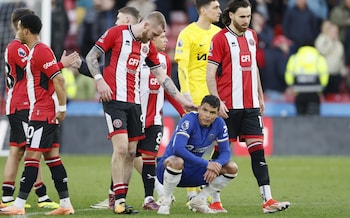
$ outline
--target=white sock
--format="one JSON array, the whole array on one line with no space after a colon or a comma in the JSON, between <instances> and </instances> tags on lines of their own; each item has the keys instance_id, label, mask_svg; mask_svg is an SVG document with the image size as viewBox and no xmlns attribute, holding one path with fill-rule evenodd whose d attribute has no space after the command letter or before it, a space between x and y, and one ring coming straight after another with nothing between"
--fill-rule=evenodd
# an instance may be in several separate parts
<instances>
[{"instance_id":1,"label":"white sock","mask_svg":"<svg viewBox=\"0 0 350 218\"><path fill-rule=\"evenodd\" d=\"M48 200L49 198L49 196L47 195L43 196L38 198L38 202L42 202Z\"/></svg>"},{"instance_id":2,"label":"white sock","mask_svg":"<svg viewBox=\"0 0 350 218\"><path fill-rule=\"evenodd\" d=\"M187 196L188 200L189 200L195 196L197 195L197 187L188 187L186 188L187 194Z\"/></svg>"},{"instance_id":3,"label":"white sock","mask_svg":"<svg viewBox=\"0 0 350 218\"><path fill-rule=\"evenodd\" d=\"M214 191L214 193L212 193L211 197L212 195L212 202L211 200L212 203L217 202L221 202L220 193L219 191Z\"/></svg>"},{"instance_id":4,"label":"white sock","mask_svg":"<svg viewBox=\"0 0 350 218\"><path fill-rule=\"evenodd\" d=\"M171 197L176 187L180 181L181 179L182 174L182 170L178 170L168 167L167 167L164 172L164 179L163 183L164 191L164 197L171 202ZM170 171L176 174L177 175L171 174L167 171Z\"/></svg>"},{"instance_id":5,"label":"white sock","mask_svg":"<svg viewBox=\"0 0 350 218\"><path fill-rule=\"evenodd\" d=\"M159 198L164 195L164 188L163 184L160 183L157 177L155 177L155 186L154 186L156 193L157 191L158 198Z\"/></svg>"},{"instance_id":6,"label":"white sock","mask_svg":"<svg viewBox=\"0 0 350 218\"><path fill-rule=\"evenodd\" d=\"M268 200L272 199L271 188L270 190L270 185L264 185L259 187L262 198L264 203L266 203Z\"/></svg>"},{"instance_id":7,"label":"white sock","mask_svg":"<svg viewBox=\"0 0 350 218\"><path fill-rule=\"evenodd\" d=\"M15 208L20 208L18 209L24 208L26 201L27 200L22 199L17 197L14 202L13 205Z\"/></svg>"},{"instance_id":8,"label":"white sock","mask_svg":"<svg viewBox=\"0 0 350 218\"><path fill-rule=\"evenodd\" d=\"M7 202L14 201L14 197L12 196L3 196L2 198L2 202Z\"/></svg>"},{"instance_id":9,"label":"white sock","mask_svg":"<svg viewBox=\"0 0 350 218\"><path fill-rule=\"evenodd\" d=\"M60 199L60 207L65 208L66 208L72 207L69 196L68 198L66 198Z\"/></svg>"}]
</instances>

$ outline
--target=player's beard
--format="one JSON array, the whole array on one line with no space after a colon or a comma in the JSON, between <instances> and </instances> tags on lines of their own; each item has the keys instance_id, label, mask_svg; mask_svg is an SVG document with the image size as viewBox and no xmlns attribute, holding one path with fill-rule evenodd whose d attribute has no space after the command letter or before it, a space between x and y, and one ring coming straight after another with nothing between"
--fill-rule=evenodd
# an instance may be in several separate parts
<instances>
[{"instance_id":1,"label":"player's beard","mask_svg":"<svg viewBox=\"0 0 350 218\"><path fill-rule=\"evenodd\" d=\"M247 29L249 25L248 24L243 26L243 25L238 24L235 20L233 20L233 24L236 30L237 29L240 33L244 33Z\"/></svg>"}]
</instances>

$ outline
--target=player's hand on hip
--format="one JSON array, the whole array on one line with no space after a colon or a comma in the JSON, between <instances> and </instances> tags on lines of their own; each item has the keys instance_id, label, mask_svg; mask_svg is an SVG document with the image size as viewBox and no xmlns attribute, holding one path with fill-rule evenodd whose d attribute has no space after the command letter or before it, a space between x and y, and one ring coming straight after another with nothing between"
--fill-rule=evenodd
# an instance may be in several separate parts
<instances>
[{"instance_id":1,"label":"player's hand on hip","mask_svg":"<svg viewBox=\"0 0 350 218\"><path fill-rule=\"evenodd\" d=\"M60 111L58 112L57 112L53 120L52 121L52 122L57 124L61 124L65 118L66 114L66 112L64 111Z\"/></svg>"},{"instance_id":2,"label":"player's hand on hip","mask_svg":"<svg viewBox=\"0 0 350 218\"><path fill-rule=\"evenodd\" d=\"M112 99L112 95L113 93L111 89L108 85L103 78L102 78L97 81L96 80L96 84L97 90L99 94L102 101L107 102L111 100Z\"/></svg>"}]
</instances>

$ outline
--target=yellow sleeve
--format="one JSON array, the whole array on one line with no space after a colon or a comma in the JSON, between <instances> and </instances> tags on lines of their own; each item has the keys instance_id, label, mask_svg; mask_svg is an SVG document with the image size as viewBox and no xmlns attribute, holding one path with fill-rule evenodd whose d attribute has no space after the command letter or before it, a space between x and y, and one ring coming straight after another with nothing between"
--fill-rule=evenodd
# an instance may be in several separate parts
<instances>
[{"instance_id":1,"label":"yellow sleeve","mask_svg":"<svg viewBox=\"0 0 350 218\"><path fill-rule=\"evenodd\" d=\"M327 63L325 58L322 56L320 56L319 63L319 70L318 68L319 74L320 82L323 87L327 86L329 80L329 76Z\"/></svg>"},{"instance_id":2,"label":"yellow sleeve","mask_svg":"<svg viewBox=\"0 0 350 218\"><path fill-rule=\"evenodd\" d=\"M294 84L294 77L293 73L295 61L294 58L295 60L295 55L292 55L289 59L287 63L285 75L285 81L288 86L290 86Z\"/></svg>"},{"instance_id":3,"label":"yellow sleeve","mask_svg":"<svg viewBox=\"0 0 350 218\"><path fill-rule=\"evenodd\" d=\"M175 53L175 57L174 58L178 65L178 76L180 87L180 91L182 94L186 92L190 93L188 72L190 55L190 47L191 43L190 40L185 31L181 31L179 35L177 41Z\"/></svg>"}]
</instances>

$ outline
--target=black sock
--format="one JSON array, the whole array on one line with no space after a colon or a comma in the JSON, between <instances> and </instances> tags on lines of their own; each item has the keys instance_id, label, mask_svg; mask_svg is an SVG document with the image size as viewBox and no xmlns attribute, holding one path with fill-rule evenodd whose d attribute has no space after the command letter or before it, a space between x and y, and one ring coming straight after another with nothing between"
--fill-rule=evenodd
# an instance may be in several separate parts
<instances>
[{"instance_id":1,"label":"black sock","mask_svg":"<svg viewBox=\"0 0 350 218\"><path fill-rule=\"evenodd\" d=\"M152 156L152 158L143 158L142 178L144 186L145 196L145 197L149 196L153 196L154 189L154 185L155 179L154 180L155 174L155 160Z\"/></svg>"},{"instance_id":2,"label":"black sock","mask_svg":"<svg viewBox=\"0 0 350 218\"><path fill-rule=\"evenodd\" d=\"M61 161L60 157L55 157L48 160L45 159L45 160L50 169L53 181L54 181L55 187L59 195L59 197L60 199L67 198L69 197L67 181L67 174L65 169Z\"/></svg>"},{"instance_id":3,"label":"black sock","mask_svg":"<svg viewBox=\"0 0 350 218\"><path fill-rule=\"evenodd\" d=\"M26 200L37 178L39 164L39 160L32 159L26 158L24 161L25 165L20 182L20 190L18 196L20 198Z\"/></svg>"},{"instance_id":4,"label":"black sock","mask_svg":"<svg viewBox=\"0 0 350 218\"><path fill-rule=\"evenodd\" d=\"M252 143L252 144L256 143L258 148L259 149L249 149L249 151L251 158L251 165L253 172L254 175L257 181L259 186L265 185L269 185L270 183L269 177L268 166L265 160L264 151L263 146L261 142L255 143L257 142Z\"/></svg>"}]
</instances>

